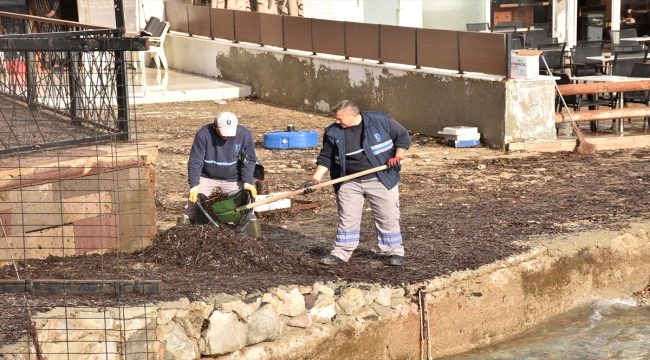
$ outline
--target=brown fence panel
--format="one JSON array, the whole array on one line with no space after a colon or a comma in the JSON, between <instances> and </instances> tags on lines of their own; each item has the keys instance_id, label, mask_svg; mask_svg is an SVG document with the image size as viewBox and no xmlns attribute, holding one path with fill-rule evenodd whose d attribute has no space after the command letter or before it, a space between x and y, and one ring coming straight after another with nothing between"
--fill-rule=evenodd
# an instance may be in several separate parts
<instances>
[{"instance_id":1,"label":"brown fence panel","mask_svg":"<svg viewBox=\"0 0 650 360\"><path fill-rule=\"evenodd\" d=\"M345 22L345 38L346 56L366 59L379 60L379 26L375 24L371 24L350 22Z\"/></svg>"},{"instance_id":2,"label":"brown fence panel","mask_svg":"<svg viewBox=\"0 0 650 360\"><path fill-rule=\"evenodd\" d=\"M189 33L188 20L188 5L177 3L165 2L165 15L166 21L170 23L170 30L185 33Z\"/></svg>"},{"instance_id":3,"label":"brown fence panel","mask_svg":"<svg viewBox=\"0 0 650 360\"><path fill-rule=\"evenodd\" d=\"M261 44L273 46L284 47L283 40L283 33L282 16L280 15L260 13L260 20Z\"/></svg>"},{"instance_id":4,"label":"brown fence panel","mask_svg":"<svg viewBox=\"0 0 650 360\"><path fill-rule=\"evenodd\" d=\"M453 70L458 70L458 43L459 31L428 29L417 28L417 65L422 66Z\"/></svg>"},{"instance_id":5,"label":"brown fence panel","mask_svg":"<svg viewBox=\"0 0 650 360\"><path fill-rule=\"evenodd\" d=\"M260 31L260 13L248 11L235 11L235 39L239 41L255 43L259 44L261 42Z\"/></svg>"},{"instance_id":6,"label":"brown fence panel","mask_svg":"<svg viewBox=\"0 0 650 360\"><path fill-rule=\"evenodd\" d=\"M199 35L209 37L211 36L210 13L205 7L197 6L189 6L188 8L189 30L189 34L194 35Z\"/></svg>"},{"instance_id":7,"label":"brown fence panel","mask_svg":"<svg viewBox=\"0 0 650 360\"><path fill-rule=\"evenodd\" d=\"M387 62L411 65L416 65L416 28L399 26L385 25L380 25L380 60L383 62Z\"/></svg>"},{"instance_id":8,"label":"brown fence panel","mask_svg":"<svg viewBox=\"0 0 650 360\"><path fill-rule=\"evenodd\" d=\"M284 46L288 49L293 49L307 51L312 51L311 22L311 18L298 17L292 16L283 16L284 26Z\"/></svg>"},{"instance_id":9,"label":"brown fence panel","mask_svg":"<svg viewBox=\"0 0 650 360\"><path fill-rule=\"evenodd\" d=\"M313 43L313 51L317 53L321 53L345 56L345 37L344 22L318 19L312 19Z\"/></svg>"},{"instance_id":10,"label":"brown fence panel","mask_svg":"<svg viewBox=\"0 0 650 360\"><path fill-rule=\"evenodd\" d=\"M506 51L506 34L500 33L491 33L467 32L459 31L460 49L460 70L463 72L478 72L487 74L507 76L507 71L509 66Z\"/></svg>"},{"instance_id":11,"label":"brown fence panel","mask_svg":"<svg viewBox=\"0 0 650 360\"><path fill-rule=\"evenodd\" d=\"M211 24L211 31L212 37L230 40L235 40L234 15L234 11L226 9L210 8Z\"/></svg>"}]
</instances>

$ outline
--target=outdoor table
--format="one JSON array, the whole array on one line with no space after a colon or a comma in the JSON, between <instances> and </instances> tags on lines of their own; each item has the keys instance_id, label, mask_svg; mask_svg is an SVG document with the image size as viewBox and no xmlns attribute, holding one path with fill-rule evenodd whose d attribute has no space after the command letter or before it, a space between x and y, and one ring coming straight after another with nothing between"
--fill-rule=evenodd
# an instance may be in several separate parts
<instances>
[{"instance_id":1,"label":"outdoor table","mask_svg":"<svg viewBox=\"0 0 650 360\"><path fill-rule=\"evenodd\" d=\"M630 82L648 80L647 78L631 77L622 76L604 75L588 75L590 76L572 77L571 76L571 80L575 81L596 82ZM615 131L620 134L624 133L623 132L623 119L616 119L617 122ZM624 106L624 93L620 91L617 107L622 109ZM588 57L589 60L592 57Z\"/></svg>"},{"instance_id":2,"label":"outdoor table","mask_svg":"<svg viewBox=\"0 0 650 360\"><path fill-rule=\"evenodd\" d=\"M622 38L618 40L623 41L634 41L643 43L644 46L647 46L646 42L650 42L650 36L641 36L643 37L638 37Z\"/></svg>"}]
</instances>

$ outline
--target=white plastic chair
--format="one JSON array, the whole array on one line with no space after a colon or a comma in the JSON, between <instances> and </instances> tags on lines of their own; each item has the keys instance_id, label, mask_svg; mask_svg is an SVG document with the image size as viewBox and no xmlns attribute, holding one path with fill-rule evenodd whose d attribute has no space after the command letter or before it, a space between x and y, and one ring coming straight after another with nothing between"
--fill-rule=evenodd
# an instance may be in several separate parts
<instances>
[{"instance_id":1,"label":"white plastic chair","mask_svg":"<svg viewBox=\"0 0 650 360\"><path fill-rule=\"evenodd\" d=\"M148 52L153 53L153 58L157 68L159 68L161 64L165 70L169 67L166 58L163 47L165 38L170 26L170 22L163 22L164 26L157 28L162 28L161 33L152 33L147 31L147 28L151 28L156 29L156 27L149 26L151 22L161 22L158 18L152 16L147 23L147 25L141 33L144 37L148 38L150 47L149 50L139 52L140 59L140 63L144 68L144 54Z\"/></svg>"}]
</instances>

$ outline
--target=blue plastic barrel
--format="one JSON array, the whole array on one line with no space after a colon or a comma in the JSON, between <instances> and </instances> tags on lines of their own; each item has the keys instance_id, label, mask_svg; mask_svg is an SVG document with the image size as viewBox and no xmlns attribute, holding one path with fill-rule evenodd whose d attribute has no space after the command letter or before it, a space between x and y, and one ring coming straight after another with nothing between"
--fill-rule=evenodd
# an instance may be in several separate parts
<instances>
[{"instance_id":1,"label":"blue plastic barrel","mask_svg":"<svg viewBox=\"0 0 650 360\"><path fill-rule=\"evenodd\" d=\"M319 142L318 131L298 130L299 131L278 131L268 132L264 134L264 144L265 148L274 149L300 149L318 146Z\"/></svg>"}]
</instances>

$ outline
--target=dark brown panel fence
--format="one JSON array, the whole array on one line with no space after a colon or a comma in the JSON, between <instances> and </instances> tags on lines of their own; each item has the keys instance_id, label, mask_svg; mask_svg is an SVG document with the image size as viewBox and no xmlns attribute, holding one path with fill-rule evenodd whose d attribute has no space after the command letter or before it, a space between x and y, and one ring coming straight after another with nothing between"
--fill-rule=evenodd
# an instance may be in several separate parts
<instances>
[{"instance_id":1,"label":"dark brown panel fence","mask_svg":"<svg viewBox=\"0 0 650 360\"><path fill-rule=\"evenodd\" d=\"M380 25L380 60L383 62L397 63L411 65L416 65L416 28L408 27L385 25Z\"/></svg>"},{"instance_id":2,"label":"dark brown panel fence","mask_svg":"<svg viewBox=\"0 0 650 360\"><path fill-rule=\"evenodd\" d=\"M312 39L311 18L288 16L283 16L284 26L284 44L286 48L307 51L312 51Z\"/></svg>"},{"instance_id":3,"label":"dark brown panel fence","mask_svg":"<svg viewBox=\"0 0 650 360\"><path fill-rule=\"evenodd\" d=\"M210 37L211 33L210 12L203 7L189 6L188 8L189 34Z\"/></svg>"},{"instance_id":4,"label":"dark brown panel fence","mask_svg":"<svg viewBox=\"0 0 650 360\"><path fill-rule=\"evenodd\" d=\"M459 32L460 62L460 72L478 72L488 74L508 76L509 60L506 51L506 34L501 34L474 32Z\"/></svg>"},{"instance_id":5,"label":"dark brown panel fence","mask_svg":"<svg viewBox=\"0 0 650 360\"><path fill-rule=\"evenodd\" d=\"M335 55L345 56L345 23L340 21L336 21L316 19L312 19L313 49L314 53L323 53Z\"/></svg>"},{"instance_id":6,"label":"dark brown panel fence","mask_svg":"<svg viewBox=\"0 0 650 360\"><path fill-rule=\"evenodd\" d=\"M378 60L379 58L379 26L376 24L372 24L349 22L345 22L346 55L348 57L353 57L365 59Z\"/></svg>"},{"instance_id":7,"label":"dark brown panel fence","mask_svg":"<svg viewBox=\"0 0 650 360\"><path fill-rule=\"evenodd\" d=\"M424 29L417 29L417 65L421 66L438 68L452 70L458 70L459 65L458 56L458 52L459 32L446 30Z\"/></svg>"},{"instance_id":8,"label":"dark brown panel fence","mask_svg":"<svg viewBox=\"0 0 650 360\"><path fill-rule=\"evenodd\" d=\"M234 10L220 9L213 8L210 9L211 21L211 33L213 38L218 38L230 40L235 40L235 31L234 14Z\"/></svg>"},{"instance_id":9,"label":"dark brown panel fence","mask_svg":"<svg viewBox=\"0 0 650 360\"><path fill-rule=\"evenodd\" d=\"M235 19L235 39L239 41L255 43L260 43L261 39L260 34L260 13L244 11L234 11Z\"/></svg>"},{"instance_id":10,"label":"dark brown panel fence","mask_svg":"<svg viewBox=\"0 0 650 360\"><path fill-rule=\"evenodd\" d=\"M319 53L386 62L451 70L461 72L476 72L509 77L509 52L506 34L441 30L316 19L242 11L210 8L174 3L165 3L165 13L173 31L224 39Z\"/></svg>"},{"instance_id":11,"label":"dark brown panel fence","mask_svg":"<svg viewBox=\"0 0 650 360\"><path fill-rule=\"evenodd\" d=\"M189 5L182 4L176 3L171 3L165 2L165 13L166 21L170 23L170 30L180 32L189 33L188 20L188 9Z\"/></svg>"},{"instance_id":12,"label":"dark brown panel fence","mask_svg":"<svg viewBox=\"0 0 650 360\"><path fill-rule=\"evenodd\" d=\"M260 21L261 43L263 45L267 45L280 47L284 47L283 36L283 20L281 15L277 15L271 14L260 13Z\"/></svg>"}]
</instances>

